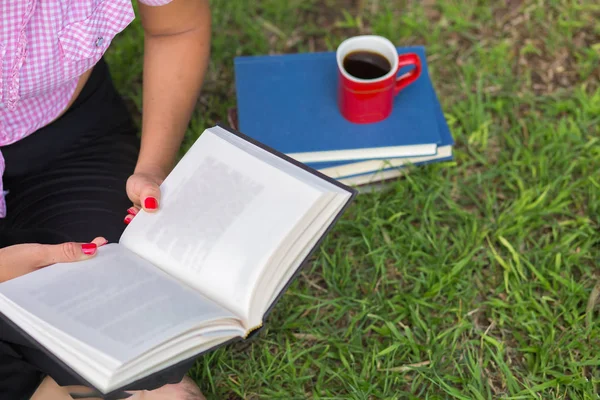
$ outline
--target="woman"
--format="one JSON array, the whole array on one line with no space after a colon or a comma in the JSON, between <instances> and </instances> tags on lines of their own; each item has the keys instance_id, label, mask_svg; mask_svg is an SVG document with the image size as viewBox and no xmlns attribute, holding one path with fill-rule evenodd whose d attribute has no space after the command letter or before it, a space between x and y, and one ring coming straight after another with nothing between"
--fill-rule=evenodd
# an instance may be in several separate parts
<instances>
[{"instance_id":1,"label":"woman","mask_svg":"<svg viewBox=\"0 0 600 400\"><path fill-rule=\"evenodd\" d=\"M0 2L0 220L1 274L7 279L30 271L41 262L35 252L23 251L22 243L64 244L53 249L70 249L72 256L79 251L73 242L85 243L90 237L101 236L111 242L117 242L125 226L140 208L153 213L160 209L160 184L172 167L198 96L208 63L210 43L210 12L207 0L139 0L139 12L145 34L141 142L123 101L113 86L107 67L101 58L114 37L134 19L133 7L130 0L25 0ZM66 396L66 389L59 390L54 381L65 387L79 383L5 324L0 326L0 398L15 399L28 398L37 389L36 398L53 398L46 390L57 390ZM189 379L182 379L188 365L158 381L147 382L133 389L148 390L133 397L178 399L201 398L198 389ZM80 248L79 255L95 251L99 239ZM49 258L42 263L51 264L57 260Z\"/></svg>"}]
</instances>

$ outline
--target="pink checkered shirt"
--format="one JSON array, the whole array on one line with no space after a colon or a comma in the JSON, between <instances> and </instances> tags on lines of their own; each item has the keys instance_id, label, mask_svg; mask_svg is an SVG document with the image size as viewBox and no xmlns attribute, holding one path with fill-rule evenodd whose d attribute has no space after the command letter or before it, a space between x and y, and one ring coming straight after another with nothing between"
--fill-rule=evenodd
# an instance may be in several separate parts
<instances>
[{"instance_id":1,"label":"pink checkered shirt","mask_svg":"<svg viewBox=\"0 0 600 400\"><path fill-rule=\"evenodd\" d=\"M75 91L79 76L92 67L102 56L115 36L131 23L135 16L131 0L0 0L0 219L7 215L2 180L5 164L1 151L1 147L18 141L54 120L67 106ZM146 5L157 6L167 4L173 0L138 0Z\"/></svg>"}]
</instances>

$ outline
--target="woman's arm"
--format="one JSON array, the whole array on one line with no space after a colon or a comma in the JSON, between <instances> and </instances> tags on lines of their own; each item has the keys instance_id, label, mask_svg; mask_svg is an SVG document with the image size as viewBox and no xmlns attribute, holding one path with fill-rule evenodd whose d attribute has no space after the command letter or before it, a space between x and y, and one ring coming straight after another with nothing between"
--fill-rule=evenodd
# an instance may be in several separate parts
<instances>
[{"instance_id":1,"label":"woman's arm","mask_svg":"<svg viewBox=\"0 0 600 400\"><path fill-rule=\"evenodd\" d=\"M208 64L210 51L211 19L208 0L175 0L164 6L148 6L140 2L139 7L142 23L145 33L145 46L143 88L143 109L141 150L134 175L128 181L127 190L130 198L137 207L143 206L149 210L155 209L151 199L146 202L148 197L153 198L158 202L160 195L158 186L172 168L198 98Z\"/></svg>"}]
</instances>

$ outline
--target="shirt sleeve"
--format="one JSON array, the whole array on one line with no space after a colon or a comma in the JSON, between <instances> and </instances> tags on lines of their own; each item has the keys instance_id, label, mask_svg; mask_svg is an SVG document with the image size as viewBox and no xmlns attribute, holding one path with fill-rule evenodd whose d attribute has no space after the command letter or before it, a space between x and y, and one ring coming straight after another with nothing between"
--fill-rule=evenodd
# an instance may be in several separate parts
<instances>
[{"instance_id":1,"label":"shirt sleeve","mask_svg":"<svg viewBox=\"0 0 600 400\"><path fill-rule=\"evenodd\" d=\"M160 6L165 5L173 1L174 0L138 0L139 2L149 6Z\"/></svg>"}]
</instances>

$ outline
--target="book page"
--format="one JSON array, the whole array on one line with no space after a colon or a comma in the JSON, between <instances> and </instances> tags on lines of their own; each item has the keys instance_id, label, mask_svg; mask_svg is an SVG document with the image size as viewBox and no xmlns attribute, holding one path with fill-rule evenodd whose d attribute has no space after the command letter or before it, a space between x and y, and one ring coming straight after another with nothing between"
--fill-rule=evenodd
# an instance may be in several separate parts
<instances>
[{"instance_id":1,"label":"book page","mask_svg":"<svg viewBox=\"0 0 600 400\"><path fill-rule=\"evenodd\" d=\"M320 197L322 192L308 184L251 155L206 130L161 186L161 206L157 213L139 212L121 238L120 243L169 273L189 283L204 294L243 318L248 316L252 292L267 261Z\"/></svg>"},{"instance_id":2,"label":"book page","mask_svg":"<svg viewBox=\"0 0 600 400\"><path fill-rule=\"evenodd\" d=\"M99 351L120 362L126 362L167 340L202 324L221 323L224 330L235 329L234 316L228 311L202 296L192 289L181 284L174 279L118 244L110 244L100 248L96 257L82 262L54 265L0 284L0 293L16 305L76 340ZM243 334L238 322L238 330Z\"/></svg>"}]
</instances>

